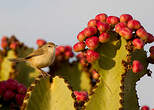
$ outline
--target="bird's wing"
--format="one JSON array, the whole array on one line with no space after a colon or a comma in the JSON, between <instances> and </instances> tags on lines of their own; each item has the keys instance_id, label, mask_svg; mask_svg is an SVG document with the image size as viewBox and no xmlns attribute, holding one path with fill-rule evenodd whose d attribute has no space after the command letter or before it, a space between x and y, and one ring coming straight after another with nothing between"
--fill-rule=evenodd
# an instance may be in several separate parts
<instances>
[{"instance_id":1,"label":"bird's wing","mask_svg":"<svg viewBox=\"0 0 154 110\"><path fill-rule=\"evenodd\" d=\"M43 54L44 53L44 49L40 48L38 48L38 49L34 51L26 57L25 58L25 59L29 59L35 56L38 56Z\"/></svg>"}]
</instances>

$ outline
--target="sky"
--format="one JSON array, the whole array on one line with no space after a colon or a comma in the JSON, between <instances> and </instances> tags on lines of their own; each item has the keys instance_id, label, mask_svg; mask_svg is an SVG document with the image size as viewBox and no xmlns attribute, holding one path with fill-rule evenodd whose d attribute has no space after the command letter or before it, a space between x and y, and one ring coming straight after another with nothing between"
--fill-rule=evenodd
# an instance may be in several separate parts
<instances>
[{"instance_id":1,"label":"sky","mask_svg":"<svg viewBox=\"0 0 154 110\"><path fill-rule=\"evenodd\" d=\"M154 34L154 16L153 12L154 8L153 3L154 5L154 0L0 0L0 38L4 35L10 36L15 34L19 40L23 42L29 46L36 48L36 41L38 38L42 38L48 41L52 41L59 45L69 44L70 45L74 45L77 40L76 36L87 24L88 20L94 18L97 14L101 13L105 13L108 15L119 16L122 14L128 13L132 15L136 19L140 21L145 28L149 32ZM154 108L154 75L152 73L152 78L145 76L137 83L137 91L140 105L148 105ZM149 51L148 50L149 46L154 45L154 43L145 46L145 50ZM154 65L150 65L149 68L153 69L154 74Z\"/></svg>"}]
</instances>

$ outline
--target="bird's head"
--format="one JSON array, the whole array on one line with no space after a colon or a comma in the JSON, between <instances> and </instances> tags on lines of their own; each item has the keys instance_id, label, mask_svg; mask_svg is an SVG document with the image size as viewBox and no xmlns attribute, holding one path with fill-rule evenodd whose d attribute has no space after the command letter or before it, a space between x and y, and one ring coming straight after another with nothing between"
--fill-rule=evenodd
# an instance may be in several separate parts
<instances>
[{"instance_id":1,"label":"bird's head","mask_svg":"<svg viewBox=\"0 0 154 110\"><path fill-rule=\"evenodd\" d=\"M53 42L49 42L47 43L41 47L48 50L52 50L55 49L57 45L56 46Z\"/></svg>"}]
</instances>

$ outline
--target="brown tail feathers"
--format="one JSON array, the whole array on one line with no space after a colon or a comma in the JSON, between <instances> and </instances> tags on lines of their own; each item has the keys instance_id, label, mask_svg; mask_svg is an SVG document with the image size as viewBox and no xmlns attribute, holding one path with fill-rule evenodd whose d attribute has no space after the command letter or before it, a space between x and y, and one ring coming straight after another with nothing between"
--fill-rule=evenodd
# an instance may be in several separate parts
<instances>
[{"instance_id":1,"label":"brown tail feathers","mask_svg":"<svg viewBox=\"0 0 154 110\"><path fill-rule=\"evenodd\" d=\"M15 62L22 62L26 60L23 58L11 58L7 60L10 60L8 61Z\"/></svg>"}]
</instances>

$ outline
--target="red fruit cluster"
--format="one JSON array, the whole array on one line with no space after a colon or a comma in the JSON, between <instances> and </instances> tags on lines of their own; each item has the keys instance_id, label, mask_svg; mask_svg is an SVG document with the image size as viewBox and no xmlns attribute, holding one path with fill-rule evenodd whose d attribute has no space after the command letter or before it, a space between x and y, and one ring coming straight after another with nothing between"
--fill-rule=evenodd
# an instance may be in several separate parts
<instances>
[{"instance_id":1,"label":"red fruit cluster","mask_svg":"<svg viewBox=\"0 0 154 110\"><path fill-rule=\"evenodd\" d=\"M27 90L25 86L24 85L19 83L15 80L11 79L6 80L8 81L1 81L0 84L0 98L1 96L0 100L2 100L6 102L17 102L15 103L19 106L22 105L23 101L25 95Z\"/></svg>"},{"instance_id":2,"label":"red fruit cluster","mask_svg":"<svg viewBox=\"0 0 154 110\"><path fill-rule=\"evenodd\" d=\"M121 36L127 40L132 39L134 39L133 42L134 47L137 49L142 49L145 43L152 43L154 40L154 36L146 31L138 20L133 19L133 17L131 15L127 14L122 14L120 17L120 23L116 24L115 27L115 31ZM136 36L133 35L136 34Z\"/></svg>"},{"instance_id":3,"label":"red fruit cluster","mask_svg":"<svg viewBox=\"0 0 154 110\"><path fill-rule=\"evenodd\" d=\"M85 91L79 91L81 92L78 91L74 91L74 95L75 95L77 101L82 101L80 102L84 101L87 101L88 99L88 93Z\"/></svg>"},{"instance_id":4,"label":"red fruit cluster","mask_svg":"<svg viewBox=\"0 0 154 110\"><path fill-rule=\"evenodd\" d=\"M88 49L86 52L80 52L77 56L77 58L82 66L88 66L88 63L92 63L97 60L98 60L100 56L99 57L99 53L98 53L93 50Z\"/></svg>"},{"instance_id":5,"label":"red fruit cluster","mask_svg":"<svg viewBox=\"0 0 154 110\"><path fill-rule=\"evenodd\" d=\"M67 60L75 55L73 54L72 50L72 47L67 45L68 46L58 46L56 49L56 59L60 61L65 60Z\"/></svg>"},{"instance_id":6,"label":"red fruit cluster","mask_svg":"<svg viewBox=\"0 0 154 110\"><path fill-rule=\"evenodd\" d=\"M154 40L154 36L146 31L138 20L134 19L133 18L130 14L123 14L119 17L121 18L114 16L108 16L104 13L103 13L96 15L94 19L89 20L88 25L85 29L84 29L77 35L77 39L79 40L73 47L74 51L77 52L88 50L90 50L89 52L87 51L85 52L86 54L86 58L88 62L93 62L99 58L99 54L94 50L99 46L100 43L105 43L109 41L111 36L110 33L111 31L115 31L117 33L122 37L127 40L131 40L132 43L135 49L143 49L144 45L147 43L152 43ZM91 51L93 51L92 54L87 54ZM153 54L154 53L150 54L153 55ZM82 60L83 62L85 61L83 60Z\"/></svg>"},{"instance_id":7,"label":"red fruit cluster","mask_svg":"<svg viewBox=\"0 0 154 110\"><path fill-rule=\"evenodd\" d=\"M42 39L37 39L36 43L38 46L39 47L43 46L42 45L46 44L46 41Z\"/></svg>"},{"instance_id":8,"label":"red fruit cluster","mask_svg":"<svg viewBox=\"0 0 154 110\"><path fill-rule=\"evenodd\" d=\"M19 45L19 42L13 37L9 39L7 38L9 37L3 36L1 40L1 47L5 49L11 49L15 50Z\"/></svg>"},{"instance_id":9,"label":"red fruit cluster","mask_svg":"<svg viewBox=\"0 0 154 110\"><path fill-rule=\"evenodd\" d=\"M81 52L76 56L79 61L81 65L85 67L89 65L88 64L86 57L86 53L85 52Z\"/></svg>"}]
</instances>

